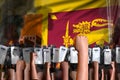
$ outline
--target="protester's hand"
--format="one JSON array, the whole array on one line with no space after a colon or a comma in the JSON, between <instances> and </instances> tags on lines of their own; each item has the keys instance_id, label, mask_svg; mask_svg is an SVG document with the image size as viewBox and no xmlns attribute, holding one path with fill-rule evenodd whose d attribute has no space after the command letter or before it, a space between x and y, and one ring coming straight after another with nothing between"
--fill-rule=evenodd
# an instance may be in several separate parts
<instances>
[{"instance_id":1,"label":"protester's hand","mask_svg":"<svg viewBox=\"0 0 120 80\"><path fill-rule=\"evenodd\" d=\"M46 64L46 68L49 69L50 69L51 65L48 61Z\"/></svg>"},{"instance_id":2,"label":"protester's hand","mask_svg":"<svg viewBox=\"0 0 120 80\"><path fill-rule=\"evenodd\" d=\"M99 64L97 61L93 61L93 66L95 66Z\"/></svg>"},{"instance_id":3,"label":"protester's hand","mask_svg":"<svg viewBox=\"0 0 120 80\"><path fill-rule=\"evenodd\" d=\"M115 70L115 62L111 62L112 69Z\"/></svg>"},{"instance_id":4,"label":"protester's hand","mask_svg":"<svg viewBox=\"0 0 120 80\"><path fill-rule=\"evenodd\" d=\"M64 62L66 61L62 62L61 63L61 67L64 71L64 69L68 69L68 67L69 69L68 62Z\"/></svg>"},{"instance_id":5,"label":"protester's hand","mask_svg":"<svg viewBox=\"0 0 120 80\"><path fill-rule=\"evenodd\" d=\"M75 47L79 52L79 50L83 50L84 49L82 48L87 49L82 46L87 45L88 45L88 41L87 37L83 36L76 36L75 41Z\"/></svg>"},{"instance_id":6,"label":"protester's hand","mask_svg":"<svg viewBox=\"0 0 120 80\"><path fill-rule=\"evenodd\" d=\"M32 52L31 55L31 62L34 63L35 63L35 59L37 58L37 54L34 52Z\"/></svg>"},{"instance_id":7,"label":"protester's hand","mask_svg":"<svg viewBox=\"0 0 120 80\"><path fill-rule=\"evenodd\" d=\"M25 62L23 60L19 60L18 62L17 60L16 68L20 70L20 69L23 70L25 69Z\"/></svg>"},{"instance_id":8,"label":"protester's hand","mask_svg":"<svg viewBox=\"0 0 120 80\"><path fill-rule=\"evenodd\" d=\"M93 64L93 66L95 70L98 69L99 65L100 64L96 61L94 61Z\"/></svg>"}]
</instances>

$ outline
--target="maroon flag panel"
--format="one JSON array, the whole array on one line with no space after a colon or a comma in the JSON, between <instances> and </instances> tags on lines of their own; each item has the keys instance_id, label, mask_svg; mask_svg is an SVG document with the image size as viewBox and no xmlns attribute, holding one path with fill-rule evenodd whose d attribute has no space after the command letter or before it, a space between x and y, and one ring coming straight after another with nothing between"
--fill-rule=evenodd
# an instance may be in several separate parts
<instances>
[{"instance_id":1,"label":"maroon flag panel","mask_svg":"<svg viewBox=\"0 0 120 80\"><path fill-rule=\"evenodd\" d=\"M107 8L105 7L106 8L101 8L89 9L81 10L66 12L50 13L49 12L48 27L48 44L52 44L57 46L58 47L62 45L63 45L64 42L63 37L64 35L65 37L67 22L69 22L68 28L69 26L69 31L68 35L73 39L75 36L76 35L80 32L79 31L82 32L82 30L83 29L81 29L76 26L81 26L85 29L87 28L85 27L81 25L86 25L90 26L90 30L89 27L87 27L88 32L87 33L88 34L93 31L98 30L105 28L107 28ZM54 19L50 16L54 16L57 18L55 19ZM79 28L78 29L78 30L76 29L76 32L75 29L75 28ZM84 33L85 33L87 32L83 32Z\"/></svg>"}]
</instances>

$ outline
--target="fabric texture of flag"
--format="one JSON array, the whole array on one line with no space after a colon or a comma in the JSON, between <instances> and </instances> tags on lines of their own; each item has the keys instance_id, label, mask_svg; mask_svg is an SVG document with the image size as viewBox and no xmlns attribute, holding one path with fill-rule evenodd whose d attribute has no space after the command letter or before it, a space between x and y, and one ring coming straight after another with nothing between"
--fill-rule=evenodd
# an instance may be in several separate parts
<instances>
[{"instance_id":1,"label":"fabric texture of flag","mask_svg":"<svg viewBox=\"0 0 120 80\"><path fill-rule=\"evenodd\" d=\"M41 24L42 26L40 30L41 30L42 41L42 45L46 45L51 44L56 45L58 48L60 45L64 45L68 46L73 44L74 38L77 35L84 35L88 37L89 43L91 45L96 44L100 45L107 44L109 41L108 16L108 2L105 0L100 0L94 1L88 0L82 1L76 0L53 0L55 1L47 0L35 0L34 3L34 7L36 11L36 14L41 14L42 16L41 20Z\"/></svg>"}]
</instances>

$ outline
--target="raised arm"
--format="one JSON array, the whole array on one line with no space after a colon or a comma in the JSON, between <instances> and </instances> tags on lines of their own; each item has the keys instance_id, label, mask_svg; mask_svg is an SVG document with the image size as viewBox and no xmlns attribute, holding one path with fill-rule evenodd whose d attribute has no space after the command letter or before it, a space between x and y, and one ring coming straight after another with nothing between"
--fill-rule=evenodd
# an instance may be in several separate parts
<instances>
[{"instance_id":1,"label":"raised arm","mask_svg":"<svg viewBox=\"0 0 120 80\"><path fill-rule=\"evenodd\" d=\"M111 63L112 69L111 71L110 69L110 73L111 75L110 80L115 80L115 62L113 62Z\"/></svg>"},{"instance_id":2,"label":"raised arm","mask_svg":"<svg viewBox=\"0 0 120 80\"><path fill-rule=\"evenodd\" d=\"M77 74L77 79L75 80L88 80L88 41L86 37L84 36L76 36L75 42L75 46L78 51L78 61Z\"/></svg>"},{"instance_id":3,"label":"raised arm","mask_svg":"<svg viewBox=\"0 0 120 80\"><path fill-rule=\"evenodd\" d=\"M30 65L31 69L31 74L30 72L32 80L38 80L37 70L36 69L35 60L37 56L37 54L33 52L32 54L31 52L31 61Z\"/></svg>"},{"instance_id":4,"label":"raised arm","mask_svg":"<svg viewBox=\"0 0 120 80\"><path fill-rule=\"evenodd\" d=\"M69 80L68 78L69 72L69 71L68 67L69 69L68 62L64 61L65 62L61 62L62 74L62 80Z\"/></svg>"},{"instance_id":5,"label":"raised arm","mask_svg":"<svg viewBox=\"0 0 120 80\"><path fill-rule=\"evenodd\" d=\"M25 66L25 62L23 60L19 60L16 65L16 80L24 80L24 75L23 77L24 72L23 74Z\"/></svg>"}]
</instances>

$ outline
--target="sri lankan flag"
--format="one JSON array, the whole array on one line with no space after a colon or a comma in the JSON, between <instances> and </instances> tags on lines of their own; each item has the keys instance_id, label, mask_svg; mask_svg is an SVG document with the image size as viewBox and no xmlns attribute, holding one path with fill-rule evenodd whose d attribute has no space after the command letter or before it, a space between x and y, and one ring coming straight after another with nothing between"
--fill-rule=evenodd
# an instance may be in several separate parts
<instances>
[{"instance_id":1,"label":"sri lankan flag","mask_svg":"<svg viewBox=\"0 0 120 80\"><path fill-rule=\"evenodd\" d=\"M85 35L88 37L89 43L90 45L97 44L101 45L106 44L109 42L109 31L108 26L111 26L109 25L108 24L108 2L106 2L106 0L68 0L34 0L34 8L36 12L36 13L32 15L39 15L40 22L38 22L37 27L37 32L40 33L36 35L42 35L42 45L46 45L51 44L56 45L58 48L60 45L64 45L68 47L68 46L73 44L74 40L74 37L77 35ZM35 35L36 31L35 30L31 28L31 30ZM32 27L35 28L35 27L36 26ZM29 27L31 26L30 24ZM34 24L34 21L33 22Z\"/></svg>"}]
</instances>

